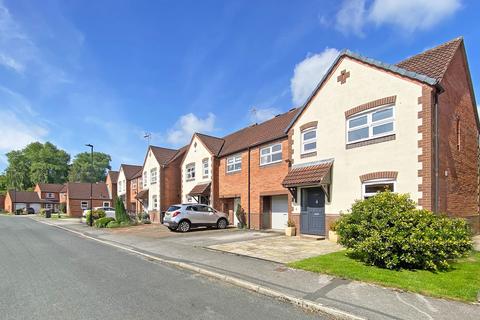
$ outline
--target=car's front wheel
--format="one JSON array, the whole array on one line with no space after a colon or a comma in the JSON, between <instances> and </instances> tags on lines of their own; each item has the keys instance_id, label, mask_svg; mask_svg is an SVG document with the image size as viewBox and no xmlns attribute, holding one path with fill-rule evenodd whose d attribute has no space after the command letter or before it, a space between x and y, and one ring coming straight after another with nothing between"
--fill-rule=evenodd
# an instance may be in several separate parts
<instances>
[{"instance_id":1,"label":"car's front wheel","mask_svg":"<svg viewBox=\"0 0 480 320\"><path fill-rule=\"evenodd\" d=\"M190 229L190 223L188 221L184 220L180 222L177 228L178 231L184 232L188 232Z\"/></svg>"},{"instance_id":2,"label":"car's front wheel","mask_svg":"<svg viewBox=\"0 0 480 320\"><path fill-rule=\"evenodd\" d=\"M218 220L217 224L217 228L220 229L226 229L228 225L228 221L226 219L222 218Z\"/></svg>"}]
</instances>

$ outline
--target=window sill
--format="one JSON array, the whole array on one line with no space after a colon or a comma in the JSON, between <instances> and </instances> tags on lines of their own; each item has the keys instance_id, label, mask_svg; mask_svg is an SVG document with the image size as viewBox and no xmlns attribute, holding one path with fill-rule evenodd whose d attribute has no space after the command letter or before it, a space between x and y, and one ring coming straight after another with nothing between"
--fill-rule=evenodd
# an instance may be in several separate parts
<instances>
[{"instance_id":1,"label":"window sill","mask_svg":"<svg viewBox=\"0 0 480 320\"><path fill-rule=\"evenodd\" d=\"M228 172L227 170L226 175L232 175L241 173L241 170L236 170L234 171L230 171Z\"/></svg>"},{"instance_id":2,"label":"window sill","mask_svg":"<svg viewBox=\"0 0 480 320\"><path fill-rule=\"evenodd\" d=\"M281 164L283 161L281 160L279 161L278 161L266 164L260 164L259 167L262 168L274 166Z\"/></svg>"},{"instance_id":3,"label":"window sill","mask_svg":"<svg viewBox=\"0 0 480 320\"><path fill-rule=\"evenodd\" d=\"M363 140L363 141L346 144L346 149L351 149L359 147L367 146L368 145L380 143L393 140L397 139L395 134L391 134L389 135L380 137L367 140Z\"/></svg>"},{"instance_id":4,"label":"window sill","mask_svg":"<svg viewBox=\"0 0 480 320\"><path fill-rule=\"evenodd\" d=\"M299 156L303 159L304 158L312 157L317 155L317 152L316 151L312 151L314 152L303 153Z\"/></svg>"},{"instance_id":5,"label":"window sill","mask_svg":"<svg viewBox=\"0 0 480 320\"><path fill-rule=\"evenodd\" d=\"M187 182L195 181L195 178L191 179L186 179L186 183Z\"/></svg>"}]
</instances>

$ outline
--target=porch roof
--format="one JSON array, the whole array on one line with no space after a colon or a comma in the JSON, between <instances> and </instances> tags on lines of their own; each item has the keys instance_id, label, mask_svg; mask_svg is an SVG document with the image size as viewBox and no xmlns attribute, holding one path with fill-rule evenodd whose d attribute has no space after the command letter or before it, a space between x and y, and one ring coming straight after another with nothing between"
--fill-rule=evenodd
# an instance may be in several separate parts
<instances>
[{"instance_id":1,"label":"porch roof","mask_svg":"<svg viewBox=\"0 0 480 320\"><path fill-rule=\"evenodd\" d=\"M142 190L137 193L135 197L137 199L147 199L149 194L148 189L144 190Z\"/></svg>"},{"instance_id":2,"label":"porch roof","mask_svg":"<svg viewBox=\"0 0 480 320\"><path fill-rule=\"evenodd\" d=\"M328 161L317 164L313 164L315 165L297 167L292 168L282 182L282 186L286 188L290 188L298 186L315 185L329 183L330 175L330 169L334 161Z\"/></svg>"},{"instance_id":3,"label":"porch roof","mask_svg":"<svg viewBox=\"0 0 480 320\"><path fill-rule=\"evenodd\" d=\"M198 184L192 188L192 189L188 195L191 196L206 196L210 195L210 191L211 183L206 183L202 184Z\"/></svg>"}]
</instances>

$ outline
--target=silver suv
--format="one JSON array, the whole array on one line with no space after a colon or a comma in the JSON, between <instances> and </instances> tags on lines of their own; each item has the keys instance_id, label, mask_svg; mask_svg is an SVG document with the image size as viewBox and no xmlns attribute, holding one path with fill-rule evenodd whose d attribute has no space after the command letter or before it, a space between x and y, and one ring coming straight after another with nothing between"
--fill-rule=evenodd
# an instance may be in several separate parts
<instances>
[{"instance_id":1,"label":"silver suv","mask_svg":"<svg viewBox=\"0 0 480 320\"><path fill-rule=\"evenodd\" d=\"M172 231L177 230L183 232L188 232L191 228L204 226L209 227L216 227L219 229L225 229L228 225L228 215L222 212L220 212L207 205L199 204L177 204L169 207L164 216L163 224L168 227Z\"/></svg>"}]
</instances>

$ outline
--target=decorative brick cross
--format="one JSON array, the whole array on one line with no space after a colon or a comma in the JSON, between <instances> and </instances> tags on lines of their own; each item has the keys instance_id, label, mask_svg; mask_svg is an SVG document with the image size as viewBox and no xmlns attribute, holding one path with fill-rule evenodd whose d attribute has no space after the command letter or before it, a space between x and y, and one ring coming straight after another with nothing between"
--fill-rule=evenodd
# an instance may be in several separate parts
<instances>
[{"instance_id":1,"label":"decorative brick cross","mask_svg":"<svg viewBox=\"0 0 480 320\"><path fill-rule=\"evenodd\" d=\"M346 82L347 78L351 77L350 76L350 72L349 71L347 72L346 70L342 70L340 74L337 78L337 82L341 82L339 83L344 84Z\"/></svg>"}]
</instances>

